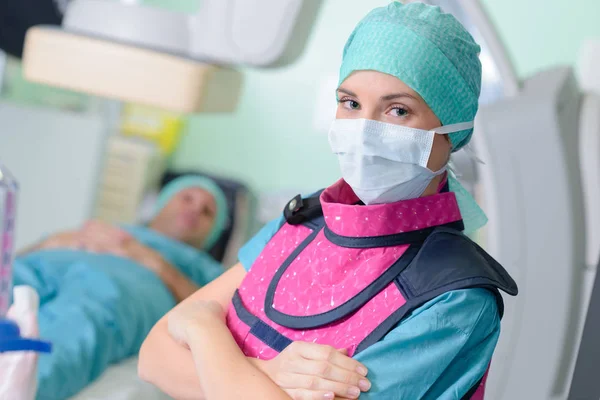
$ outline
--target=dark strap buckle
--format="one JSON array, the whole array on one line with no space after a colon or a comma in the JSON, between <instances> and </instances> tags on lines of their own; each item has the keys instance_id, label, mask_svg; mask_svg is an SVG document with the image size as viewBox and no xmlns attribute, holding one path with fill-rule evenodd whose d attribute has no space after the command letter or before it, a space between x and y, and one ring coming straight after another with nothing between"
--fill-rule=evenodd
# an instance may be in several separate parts
<instances>
[{"instance_id":1,"label":"dark strap buckle","mask_svg":"<svg viewBox=\"0 0 600 400\"><path fill-rule=\"evenodd\" d=\"M304 199L299 195L297 195L287 203L283 212L287 223L293 225L298 225L321 215L322 215L322 211L319 196L311 197Z\"/></svg>"},{"instance_id":2,"label":"dark strap buckle","mask_svg":"<svg viewBox=\"0 0 600 400\"><path fill-rule=\"evenodd\" d=\"M297 213L303 209L304 203L300 194L289 201L286 206L284 210L284 216L286 220L289 224L295 225L301 223L303 220L302 215Z\"/></svg>"}]
</instances>

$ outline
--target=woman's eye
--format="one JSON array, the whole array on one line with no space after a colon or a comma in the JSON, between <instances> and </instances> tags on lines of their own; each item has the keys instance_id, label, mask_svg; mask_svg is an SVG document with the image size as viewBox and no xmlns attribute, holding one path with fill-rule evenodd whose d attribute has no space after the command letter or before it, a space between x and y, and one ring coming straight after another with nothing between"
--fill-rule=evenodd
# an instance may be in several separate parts
<instances>
[{"instance_id":1,"label":"woman's eye","mask_svg":"<svg viewBox=\"0 0 600 400\"><path fill-rule=\"evenodd\" d=\"M403 108L399 107L396 107L391 110L393 116L402 117L404 117L408 115L409 114L407 110Z\"/></svg>"},{"instance_id":2,"label":"woman's eye","mask_svg":"<svg viewBox=\"0 0 600 400\"><path fill-rule=\"evenodd\" d=\"M345 109L346 108L352 110L356 110L360 108L360 104L357 102L353 100L345 100L347 101L343 101Z\"/></svg>"}]
</instances>

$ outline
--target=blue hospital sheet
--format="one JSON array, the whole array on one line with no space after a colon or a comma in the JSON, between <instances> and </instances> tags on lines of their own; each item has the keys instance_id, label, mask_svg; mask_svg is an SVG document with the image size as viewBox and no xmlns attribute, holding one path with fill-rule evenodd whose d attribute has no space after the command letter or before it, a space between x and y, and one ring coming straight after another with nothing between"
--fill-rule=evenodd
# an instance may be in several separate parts
<instances>
[{"instance_id":1,"label":"blue hospital sheet","mask_svg":"<svg viewBox=\"0 0 600 400\"><path fill-rule=\"evenodd\" d=\"M137 353L145 337L156 322L175 305L175 299L156 275L144 267L130 260L114 256L67 250L51 250L32 253L15 261L14 280L16 285L30 285L40 294L39 324L41 337L53 343L53 354L40 356L38 369L39 385L37 398L43 400L63 399L74 395L99 376L112 363L118 362ZM204 285L220 275L224 269L207 254L163 236L145 227L125 227L136 239L160 252L166 260L199 285Z\"/></svg>"}]
</instances>

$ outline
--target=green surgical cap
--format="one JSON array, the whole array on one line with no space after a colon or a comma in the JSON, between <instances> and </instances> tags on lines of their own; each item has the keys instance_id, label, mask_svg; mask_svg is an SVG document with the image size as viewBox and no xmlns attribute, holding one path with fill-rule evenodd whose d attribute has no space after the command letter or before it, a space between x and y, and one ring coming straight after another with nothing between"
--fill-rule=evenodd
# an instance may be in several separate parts
<instances>
[{"instance_id":1,"label":"green surgical cap","mask_svg":"<svg viewBox=\"0 0 600 400\"><path fill-rule=\"evenodd\" d=\"M395 1L386 7L376 8L365 17L357 26L346 43L340 73L340 85L353 71L366 70L373 70L397 77L421 96L444 125L473 121L478 109L478 99L480 94L482 70L479 59L480 47L464 27L450 14L445 13L438 7L416 2L405 5ZM473 129L449 134L455 152L469 142Z\"/></svg>"},{"instance_id":2,"label":"green surgical cap","mask_svg":"<svg viewBox=\"0 0 600 400\"><path fill-rule=\"evenodd\" d=\"M191 188L200 188L205 190L213 196L216 204L216 213L214 222L211 230L204 243L204 248L209 249L215 244L226 227L228 211L226 196L218 185L211 179L204 177L192 175L185 175L170 182L163 188L159 194L155 211L155 215L159 213L175 195L183 190Z\"/></svg>"}]
</instances>

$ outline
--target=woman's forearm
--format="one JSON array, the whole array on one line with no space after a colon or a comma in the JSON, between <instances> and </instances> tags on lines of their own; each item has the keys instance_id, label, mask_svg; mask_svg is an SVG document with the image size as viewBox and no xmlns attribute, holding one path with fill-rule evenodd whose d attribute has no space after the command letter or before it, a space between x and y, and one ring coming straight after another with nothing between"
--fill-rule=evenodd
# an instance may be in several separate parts
<instances>
[{"instance_id":1,"label":"woman's forearm","mask_svg":"<svg viewBox=\"0 0 600 400\"><path fill-rule=\"evenodd\" d=\"M167 335L151 332L143 344L139 354L138 374L140 378L158 387L169 396L179 400L204 400L205 398L195 367L191 352L177 343ZM161 320L152 330L161 331L166 328Z\"/></svg>"},{"instance_id":2,"label":"woman's forearm","mask_svg":"<svg viewBox=\"0 0 600 400\"><path fill-rule=\"evenodd\" d=\"M152 329L142 345L139 355L138 373L143 380L150 382L175 399L200 399L204 398L192 356L191 352L172 339L168 331L168 319L165 315ZM217 300L225 309L228 305L235 290L240 284L246 273L242 265L238 264L227 271L223 275L199 290L183 302L202 300Z\"/></svg>"},{"instance_id":3,"label":"woman's forearm","mask_svg":"<svg viewBox=\"0 0 600 400\"><path fill-rule=\"evenodd\" d=\"M274 400L290 400L290 397L255 365L245 357L229 332L225 324L216 321L216 323L203 326L198 326L193 328L190 335L191 339L188 343L190 347L200 382L207 400L230 399L261 400L265 399Z\"/></svg>"},{"instance_id":4,"label":"woman's forearm","mask_svg":"<svg viewBox=\"0 0 600 400\"><path fill-rule=\"evenodd\" d=\"M139 356L138 374L140 378L155 385L168 395L179 400L206 400L196 369L191 351L183 347L167 336L161 336L152 335L143 344ZM246 358L247 362L254 366L256 370L260 370L264 363L254 358ZM160 329L158 324L155 328Z\"/></svg>"}]
</instances>

